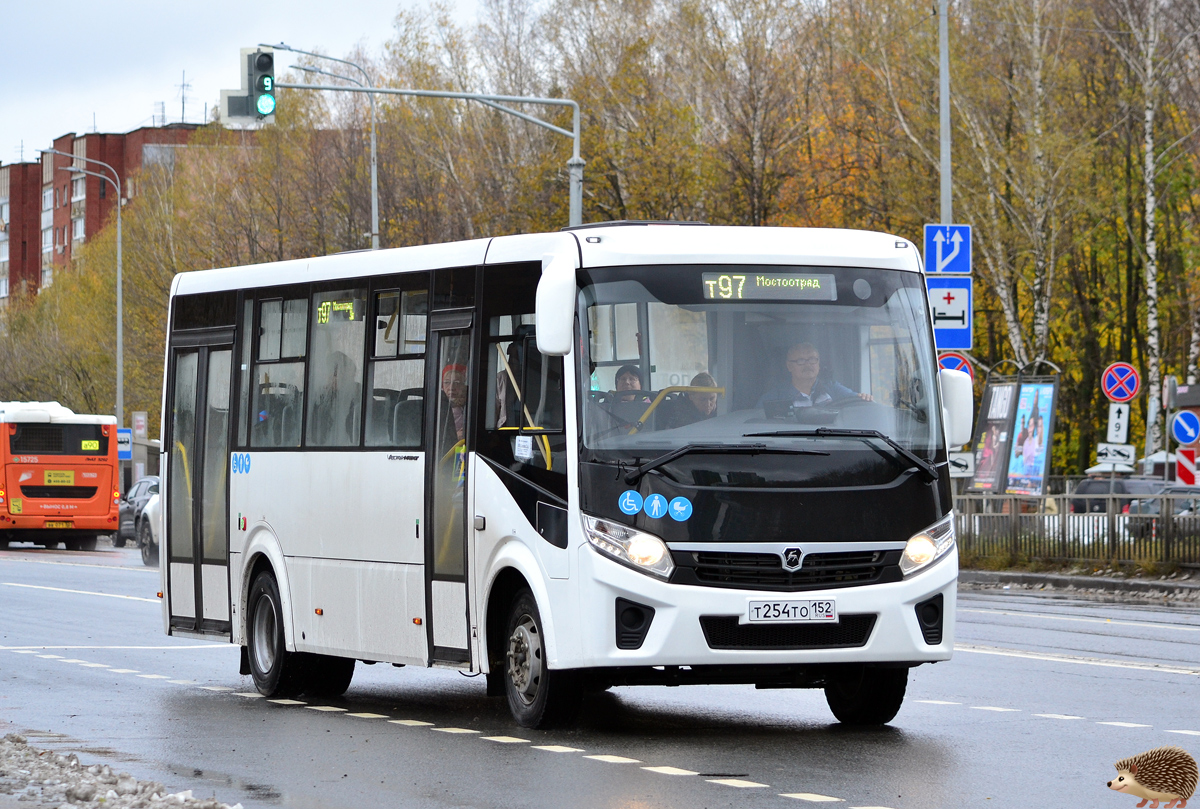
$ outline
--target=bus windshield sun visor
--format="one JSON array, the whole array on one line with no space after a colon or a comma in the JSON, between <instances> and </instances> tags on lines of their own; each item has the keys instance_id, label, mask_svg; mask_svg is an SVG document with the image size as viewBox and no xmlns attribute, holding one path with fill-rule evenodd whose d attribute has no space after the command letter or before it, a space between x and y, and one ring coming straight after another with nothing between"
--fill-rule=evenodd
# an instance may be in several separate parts
<instances>
[{"instance_id":1,"label":"bus windshield sun visor","mask_svg":"<svg viewBox=\"0 0 1200 809\"><path fill-rule=\"evenodd\" d=\"M877 439L884 442L900 456L915 466L929 483L938 480L939 474L933 465L916 455L882 432L875 430L841 429L835 428L818 428L814 430L802 431L782 431L747 433L743 437L792 437Z\"/></svg>"},{"instance_id":2,"label":"bus windshield sun visor","mask_svg":"<svg viewBox=\"0 0 1200 809\"><path fill-rule=\"evenodd\" d=\"M697 452L756 454L764 452L780 452L769 448L765 443L750 443L748 444L688 444L652 459L627 472L624 479L627 484L634 485L648 472L686 455ZM829 455L829 452L818 450L790 449L782 451L793 454L814 455ZM774 433L766 433L765 435L777 435Z\"/></svg>"}]
</instances>

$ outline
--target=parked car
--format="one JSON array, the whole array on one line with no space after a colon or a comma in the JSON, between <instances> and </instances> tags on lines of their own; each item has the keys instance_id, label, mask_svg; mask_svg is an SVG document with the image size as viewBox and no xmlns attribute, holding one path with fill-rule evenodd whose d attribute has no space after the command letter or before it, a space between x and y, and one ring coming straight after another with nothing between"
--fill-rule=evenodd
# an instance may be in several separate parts
<instances>
[{"instance_id":1,"label":"parked car","mask_svg":"<svg viewBox=\"0 0 1200 809\"><path fill-rule=\"evenodd\" d=\"M137 544L140 549L143 563L147 566L158 566L162 520L160 495L156 492L146 501L137 521L138 527Z\"/></svg>"},{"instance_id":2,"label":"parked car","mask_svg":"<svg viewBox=\"0 0 1200 809\"><path fill-rule=\"evenodd\" d=\"M146 476L137 481L121 500L119 507L119 517L118 530L113 538L114 547L123 547L127 541L136 541L138 537L138 527L137 520L147 502L151 496L158 493L160 481L158 476Z\"/></svg>"},{"instance_id":3,"label":"parked car","mask_svg":"<svg viewBox=\"0 0 1200 809\"><path fill-rule=\"evenodd\" d=\"M1155 494L1164 496L1138 499L1131 501L1128 508L1128 529L1131 534L1139 538L1155 535L1164 501L1169 497L1169 506L1175 518L1195 516L1200 512L1200 491L1195 487L1172 485L1164 488ZM1194 520L1183 521L1175 520L1176 530L1191 528Z\"/></svg>"},{"instance_id":4,"label":"parked car","mask_svg":"<svg viewBox=\"0 0 1200 809\"><path fill-rule=\"evenodd\" d=\"M1123 511L1135 497L1155 494L1165 486L1165 482L1159 479L1139 478L1096 478L1085 479L1076 486L1071 502L1071 513L1107 513L1109 495L1131 495L1117 500L1118 512Z\"/></svg>"}]
</instances>

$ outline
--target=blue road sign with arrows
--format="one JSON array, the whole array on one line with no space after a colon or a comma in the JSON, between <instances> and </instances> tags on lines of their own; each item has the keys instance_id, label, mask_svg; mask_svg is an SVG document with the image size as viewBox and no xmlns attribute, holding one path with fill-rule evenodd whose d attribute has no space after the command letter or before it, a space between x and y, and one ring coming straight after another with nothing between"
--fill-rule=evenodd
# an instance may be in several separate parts
<instances>
[{"instance_id":1,"label":"blue road sign with arrows","mask_svg":"<svg viewBox=\"0 0 1200 809\"><path fill-rule=\"evenodd\" d=\"M970 274L972 269L971 225L964 225L925 224L924 229L924 245L925 267L927 273Z\"/></svg>"},{"instance_id":2,"label":"blue road sign with arrows","mask_svg":"<svg viewBox=\"0 0 1200 809\"><path fill-rule=\"evenodd\" d=\"M949 276L945 277L926 277L928 294L933 323L935 343L938 350L972 348L973 297L972 278L968 276Z\"/></svg>"},{"instance_id":3,"label":"blue road sign with arrows","mask_svg":"<svg viewBox=\"0 0 1200 809\"><path fill-rule=\"evenodd\" d=\"M1192 411L1184 410L1177 413L1172 422L1172 435L1179 444L1186 446L1196 443L1200 436L1200 418Z\"/></svg>"}]
</instances>

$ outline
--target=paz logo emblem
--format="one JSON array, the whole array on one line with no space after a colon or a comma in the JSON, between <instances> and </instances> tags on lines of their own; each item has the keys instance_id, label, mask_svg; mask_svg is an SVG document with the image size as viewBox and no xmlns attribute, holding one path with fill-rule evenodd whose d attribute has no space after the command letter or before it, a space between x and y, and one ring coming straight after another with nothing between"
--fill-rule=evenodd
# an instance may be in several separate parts
<instances>
[{"instance_id":1,"label":"paz logo emblem","mask_svg":"<svg viewBox=\"0 0 1200 809\"><path fill-rule=\"evenodd\" d=\"M788 548L783 551L782 560L784 569L790 572L794 571L800 568L802 563L802 550L799 548Z\"/></svg>"}]
</instances>

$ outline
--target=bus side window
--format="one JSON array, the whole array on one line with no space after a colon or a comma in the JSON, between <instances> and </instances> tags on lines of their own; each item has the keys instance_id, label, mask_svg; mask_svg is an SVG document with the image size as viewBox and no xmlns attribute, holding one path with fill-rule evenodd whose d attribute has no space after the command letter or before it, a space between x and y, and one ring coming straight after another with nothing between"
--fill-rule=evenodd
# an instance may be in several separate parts
<instances>
[{"instance_id":1,"label":"bus side window","mask_svg":"<svg viewBox=\"0 0 1200 809\"><path fill-rule=\"evenodd\" d=\"M424 419L424 359L428 292L424 289L414 290L389 290L376 293L372 300L373 333L368 374L365 440L366 446L417 449L422 447L422 430Z\"/></svg>"},{"instance_id":2,"label":"bus side window","mask_svg":"<svg viewBox=\"0 0 1200 809\"><path fill-rule=\"evenodd\" d=\"M363 344L365 336L366 304L366 290L360 288L315 292L312 298L311 335L311 349L309 353L309 389L305 444L311 447L351 447L359 444L363 372Z\"/></svg>"},{"instance_id":3,"label":"bus side window","mask_svg":"<svg viewBox=\"0 0 1200 809\"><path fill-rule=\"evenodd\" d=\"M304 406L305 368L304 358L306 345L308 297L265 300L260 303L258 353L251 381L252 396L250 419L251 446L258 448L283 447L299 447Z\"/></svg>"}]
</instances>

